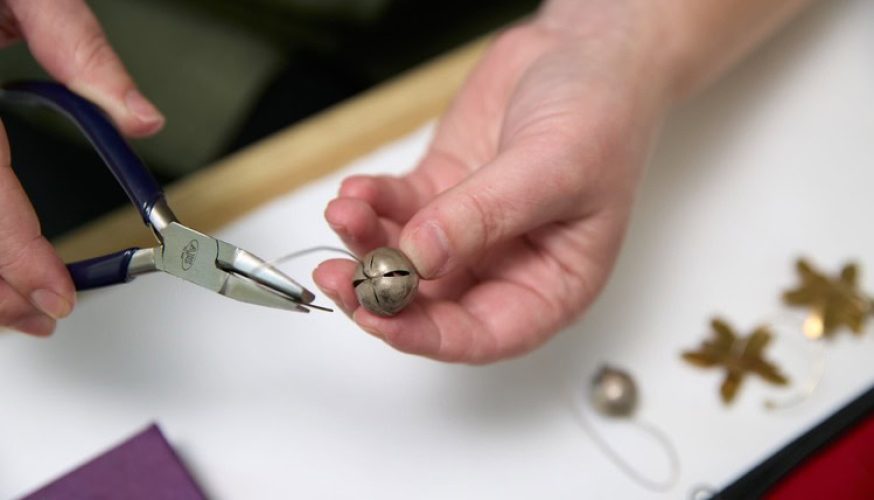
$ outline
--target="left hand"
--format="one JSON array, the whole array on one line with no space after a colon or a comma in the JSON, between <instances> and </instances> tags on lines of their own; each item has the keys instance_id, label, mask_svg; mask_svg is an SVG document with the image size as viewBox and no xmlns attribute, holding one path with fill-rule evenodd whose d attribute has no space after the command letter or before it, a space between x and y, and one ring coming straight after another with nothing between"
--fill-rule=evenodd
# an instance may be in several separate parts
<instances>
[{"instance_id":1,"label":"left hand","mask_svg":"<svg viewBox=\"0 0 874 500\"><path fill-rule=\"evenodd\" d=\"M53 77L77 93L89 99L106 111L123 133L131 137L145 137L155 133L164 125L164 117L140 92L105 36L96 18L83 0L0 0L0 47L23 40L39 64ZM75 289L68 271L50 243L42 234L38 218L11 166L12 159L4 127L0 122L0 328L7 327L33 335L47 336L54 330L57 320L70 314L75 304Z\"/></svg>"}]
</instances>

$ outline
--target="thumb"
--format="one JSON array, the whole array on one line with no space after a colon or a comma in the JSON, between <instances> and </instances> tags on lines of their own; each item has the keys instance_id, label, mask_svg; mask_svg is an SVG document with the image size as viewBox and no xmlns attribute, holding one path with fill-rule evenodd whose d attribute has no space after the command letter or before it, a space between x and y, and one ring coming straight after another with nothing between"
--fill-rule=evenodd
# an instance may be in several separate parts
<instances>
[{"instance_id":1,"label":"thumb","mask_svg":"<svg viewBox=\"0 0 874 500\"><path fill-rule=\"evenodd\" d=\"M517 147L502 153L491 163L479 169L459 184L440 194L411 218L402 231L399 241L400 248L412 261L421 276L430 279L444 275L482 256L497 244L569 215L580 205L581 179L579 166L548 152L548 148Z\"/></svg>"},{"instance_id":2,"label":"thumb","mask_svg":"<svg viewBox=\"0 0 874 500\"><path fill-rule=\"evenodd\" d=\"M97 20L83 0L7 0L6 2L17 22L20 30L33 55L49 74L74 91L96 103L109 114L124 134L132 136L143 136L150 135L163 127L164 117L139 91L117 55L108 42Z\"/></svg>"}]
</instances>

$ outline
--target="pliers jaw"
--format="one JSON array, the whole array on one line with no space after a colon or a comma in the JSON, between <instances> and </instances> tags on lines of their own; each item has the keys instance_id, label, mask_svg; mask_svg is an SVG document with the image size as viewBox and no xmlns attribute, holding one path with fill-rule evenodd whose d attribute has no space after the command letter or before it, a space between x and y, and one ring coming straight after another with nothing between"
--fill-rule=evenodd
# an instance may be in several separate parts
<instances>
[{"instance_id":1,"label":"pliers jaw","mask_svg":"<svg viewBox=\"0 0 874 500\"><path fill-rule=\"evenodd\" d=\"M315 299L314 294L268 263L248 252L225 242L202 234L174 221L164 239L164 244L150 248L135 250L128 265L128 277L132 278L142 274L158 271L162 271L239 301L284 310L308 313L310 308L325 309L310 303ZM198 260L204 260L205 264L198 266Z\"/></svg>"},{"instance_id":2,"label":"pliers jaw","mask_svg":"<svg viewBox=\"0 0 874 500\"><path fill-rule=\"evenodd\" d=\"M306 304L297 301L259 283L251 279L232 273L226 273L225 285L217 292L222 295L239 301L273 308L306 313L310 312Z\"/></svg>"},{"instance_id":3,"label":"pliers jaw","mask_svg":"<svg viewBox=\"0 0 874 500\"><path fill-rule=\"evenodd\" d=\"M216 262L217 267L230 273L247 278L273 291L302 304L310 304L315 298L314 294L292 279L268 263L251 253L220 240L216 240L218 247L218 256Z\"/></svg>"},{"instance_id":4,"label":"pliers jaw","mask_svg":"<svg viewBox=\"0 0 874 500\"><path fill-rule=\"evenodd\" d=\"M266 262L249 252L230 244L203 234L173 220L158 231L162 244L153 251L156 270L168 273L225 296L244 302L291 311L308 312L315 295L304 287Z\"/></svg>"},{"instance_id":5,"label":"pliers jaw","mask_svg":"<svg viewBox=\"0 0 874 500\"><path fill-rule=\"evenodd\" d=\"M309 312L306 306L312 306L315 295L304 287L271 265L247 251L217 239L218 255L216 266L227 274L225 284L219 293L237 300L258 304L265 306L302 312Z\"/></svg>"}]
</instances>

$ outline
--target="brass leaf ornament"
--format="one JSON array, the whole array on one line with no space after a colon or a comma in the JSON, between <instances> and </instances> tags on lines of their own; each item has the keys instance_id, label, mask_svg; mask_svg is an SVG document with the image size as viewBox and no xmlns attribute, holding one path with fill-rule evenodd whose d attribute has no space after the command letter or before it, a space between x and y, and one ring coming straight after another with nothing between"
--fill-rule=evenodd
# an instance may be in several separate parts
<instances>
[{"instance_id":1,"label":"brass leaf ornament","mask_svg":"<svg viewBox=\"0 0 874 500\"><path fill-rule=\"evenodd\" d=\"M762 353L773 337L767 326L761 326L745 337L739 337L725 321L716 318L711 321L713 334L709 339L705 340L697 350L682 352L682 358L691 364L703 368L723 368L726 374L720 388L720 393L723 403L728 404L734 400L746 376L753 373L771 384L783 386L788 384L788 380L775 364L764 359Z\"/></svg>"},{"instance_id":2,"label":"brass leaf ornament","mask_svg":"<svg viewBox=\"0 0 874 500\"><path fill-rule=\"evenodd\" d=\"M859 270L857 264L849 263L845 265L838 276L832 278L817 270L807 260L801 259L795 264L801 282L796 288L786 291L783 295L784 302L789 306L804 307L810 311L804 323L803 329L806 336L812 339L818 339L822 337L832 337L836 331L845 326L856 334L861 334L867 318L872 312L872 300L860 291L858 283Z\"/></svg>"}]
</instances>

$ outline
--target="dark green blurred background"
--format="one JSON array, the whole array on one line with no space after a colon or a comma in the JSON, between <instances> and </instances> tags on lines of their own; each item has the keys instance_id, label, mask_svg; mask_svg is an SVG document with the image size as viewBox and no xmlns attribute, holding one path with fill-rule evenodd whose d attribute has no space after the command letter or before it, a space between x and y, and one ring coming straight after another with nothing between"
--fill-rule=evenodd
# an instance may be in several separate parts
<instances>
[{"instance_id":1,"label":"dark green blurred background","mask_svg":"<svg viewBox=\"0 0 874 500\"><path fill-rule=\"evenodd\" d=\"M399 0L89 0L110 39L145 94L153 100L168 118L165 129L155 137L133 144L161 182L167 184L223 156L461 44L506 25L534 11L538 0L506 0L502 2ZM12 147L13 165L37 208L46 236L56 237L128 201L111 176L73 127L49 113L0 106ZM0 51L0 72L4 81L45 76L22 44Z\"/></svg>"}]
</instances>

